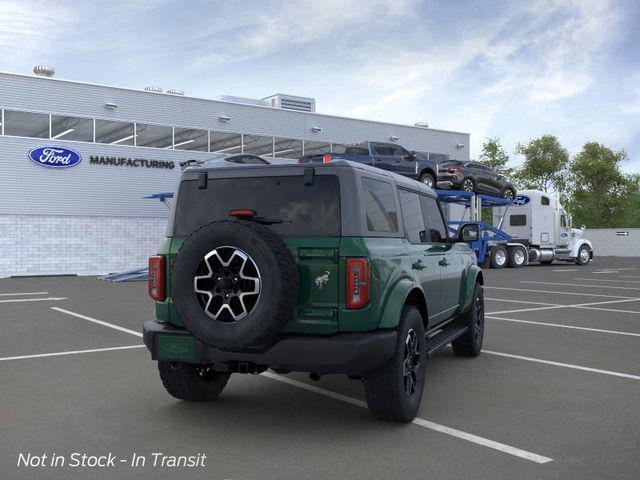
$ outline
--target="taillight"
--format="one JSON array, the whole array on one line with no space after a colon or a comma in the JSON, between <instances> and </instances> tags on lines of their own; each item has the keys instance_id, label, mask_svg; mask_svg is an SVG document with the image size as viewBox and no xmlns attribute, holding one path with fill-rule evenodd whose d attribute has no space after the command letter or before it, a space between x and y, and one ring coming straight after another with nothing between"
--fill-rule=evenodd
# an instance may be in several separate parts
<instances>
[{"instance_id":1,"label":"taillight","mask_svg":"<svg viewBox=\"0 0 640 480\"><path fill-rule=\"evenodd\" d=\"M156 301L164 301L166 297L165 292L165 257L161 255L156 256L149 257L149 270L148 291L151 298Z\"/></svg>"},{"instance_id":2,"label":"taillight","mask_svg":"<svg viewBox=\"0 0 640 480\"><path fill-rule=\"evenodd\" d=\"M460 167L451 167L450 169L449 167L449 172L452 173L457 173L462 171L462 168Z\"/></svg>"},{"instance_id":3,"label":"taillight","mask_svg":"<svg viewBox=\"0 0 640 480\"><path fill-rule=\"evenodd\" d=\"M362 308L368 304L370 299L370 275L369 260L366 258L349 258L346 262L347 277L346 280L346 307L349 309L357 309Z\"/></svg>"},{"instance_id":4,"label":"taillight","mask_svg":"<svg viewBox=\"0 0 640 480\"><path fill-rule=\"evenodd\" d=\"M326 163L324 164L331 162L332 158L331 159L331 154L327 153L325 153L322 158L322 163Z\"/></svg>"}]
</instances>

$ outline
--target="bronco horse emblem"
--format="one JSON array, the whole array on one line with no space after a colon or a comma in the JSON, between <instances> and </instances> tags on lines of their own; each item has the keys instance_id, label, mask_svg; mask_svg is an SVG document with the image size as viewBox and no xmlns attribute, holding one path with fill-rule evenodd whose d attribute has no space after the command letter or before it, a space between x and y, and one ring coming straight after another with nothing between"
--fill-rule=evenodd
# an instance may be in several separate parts
<instances>
[{"instance_id":1,"label":"bronco horse emblem","mask_svg":"<svg viewBox=\"0 0 640 480\"><path fill-rule=\"evenodd\" d=\"M325 273L315 278L315 283L319 290L322 290L323 286L327 284L329 280L330 271L325 271Z\"/></svg>"}]
</instances>

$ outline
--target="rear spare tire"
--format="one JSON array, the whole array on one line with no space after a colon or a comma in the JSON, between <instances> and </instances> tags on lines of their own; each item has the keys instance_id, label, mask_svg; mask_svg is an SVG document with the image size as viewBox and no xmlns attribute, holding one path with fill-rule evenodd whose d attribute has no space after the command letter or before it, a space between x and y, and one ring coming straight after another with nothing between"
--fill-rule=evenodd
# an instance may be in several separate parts
<instances>
[{"instance_id":1,"label":"rear spare tire","mask_svg":"<svg viewBox=\"0 0 640 480\"><path fill-rule=\"evenodd\" d=\"M274 339L285 323L291 319L298 300L299 282L297 268L292 255L280 237L266 226L251 221L217 221L204 226L192 233L181 247L173 268L171 282L171 294L179 318L191 333L208 344L216 347L237 348L268 344Z\"/></svg>"}]
</instances>

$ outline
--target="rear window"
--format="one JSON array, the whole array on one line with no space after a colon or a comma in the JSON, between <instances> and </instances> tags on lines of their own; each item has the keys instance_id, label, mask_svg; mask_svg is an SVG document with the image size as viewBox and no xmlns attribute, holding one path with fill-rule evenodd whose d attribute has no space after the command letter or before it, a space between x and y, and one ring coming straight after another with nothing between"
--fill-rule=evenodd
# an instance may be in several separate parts
<instances>
[{"instance_id":1,"label":"rear window","mask_svg":"<svg viewBox=\"0 0 640 480\"><path fill-rule=\"evenodd\" d=\"M269 226L281 236L339 236L341 231L340 224L340 191L338 178L334 175L315 175L314 185L305 185L303 176L209 179L207 189L198 189L198 180L186 180L181 183L174 216L174 234L178 236L187 236L199 227L217 220L229 219L228 211L236 209L250 209L256 211L258 216L282 220L284 223L274 223Z\"/></svg>"},{"instance_id":2,"label":"rear window","mask_svg":"<svg viewBox=\"0 0 640 480\"><path fill-rule=\"evenodd\" d=\"M345 153L347 155L354 156L361 155L365 156L369 156L369 150L367 145L353 145L355 146L350 146L346 148Z\"/></svg>"}]
</instances>

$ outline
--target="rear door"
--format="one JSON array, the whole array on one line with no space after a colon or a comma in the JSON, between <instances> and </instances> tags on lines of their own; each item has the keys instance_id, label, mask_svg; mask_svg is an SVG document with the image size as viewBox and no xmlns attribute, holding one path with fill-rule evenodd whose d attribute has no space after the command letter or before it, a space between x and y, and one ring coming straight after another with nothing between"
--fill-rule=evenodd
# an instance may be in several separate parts
<instances>
[{"instance_id":1,"label":"rear door","mask_svg":"<svg viewBox=\"0 0 640 480\"><path fill-rule=\"evenodd\" d=\"M422 209L429 240L429 245L426 251L427 256L434 258L440 268L441 284L441 310L438 320L446 320L454 313L459 303L461 282L463 267L462 258L454 247L454 243L449 240L446 225L439 204L435 198L422 194L421 199Z\"/></svg>"},{"instance_id":2,"label":"rear door","mask_svg":"<svg viewBox=\"0 0 640 480\"><path fill-rule=\"evenodd\" d=\"M429 325L436 324L441 316L442 307L441 302L442 295L441 268L438 263L440 256L429 252L431 245L428 239L419 193L403 189L398 189L401 207L406 243L411 256L412 270L422 287L426 300L429 317Z\"/></svg>"}]
</instances>

